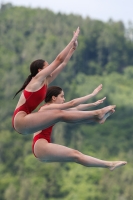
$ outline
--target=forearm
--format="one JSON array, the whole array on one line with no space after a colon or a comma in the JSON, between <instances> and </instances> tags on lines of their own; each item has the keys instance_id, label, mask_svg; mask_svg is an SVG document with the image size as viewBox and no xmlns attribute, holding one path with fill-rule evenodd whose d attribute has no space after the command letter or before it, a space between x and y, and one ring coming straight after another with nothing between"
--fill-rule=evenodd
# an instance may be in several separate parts
<instances>
[{"instance_id":1,"label":"forearm","mask_svg":"<svg viewBox=\"0 0 133 200\"><path fill-rule=\"evenodd\" d=\"M61 59L61 64L63 62L68 54L68 52L69 52L71 48L75 46L75 42L76 42L80 31L79 26L76 31L74 33L73 37L69 43L57 57L57 59L58 57L60 61Z\"/></svg>"},{"instance_id":2,"label":"forearm","mask_svg":"<svg viewBox=\"0 0 133 200\"><path fill-rule=\"evenodd\" d=\"M94 95L92 92L91 94L89 94L85 96L78 98L72 100L73 106L74 107L78 106L78 105L82 104L91 98L95 96Z\"/></svg>"},{"instance_id":3,"label":"forearm","mask_svg":"<svg viewBox=\"0 0 133 200\"><path fill-rule=\"evenodd\" d=\"M44 78L46 78L51 75L51 73L63 63L70 50L74 45L77 40L79 33L79 32L80 31L78 27L77 30L75 32L73 37L67 46L62 50L51 64L47 67L42 70L37 74L35 78L39 80L40 82L44 81Z\"/></svg>"},{"instance_id":4,"label":"forearm","mask_svg":"<svg viewBox=\"0 0 133 200\"><path fill-rule=\"evenodd\" d=\"M69 52L62 64L58 65L60 66L58 67L52 72L51 76L47 78L49 84L51 82L57 77L67 64L70 59L75 51L75 48L72 47Z\"/></svg>"},{"instance_id":5,"label":"forearm","mask_svg":"<svg viewBox=\"0 0 133 200\"><path fill-rule=\"evenodd\" d=\"M103 103L106 98L106 97L103 98L95 102L87 104L81 104L75 107L75 110L87 110L92 107L95 106L97 106Z\"/></svg>"},{"instance_id":6,"label":"forearm","mask_svg":"<svg viewBox=\"0 0 133 200\"><path fill-rule=\"evenodd\" d=\"M65 60L67 60L67 56L69 57L70 56L71 57L71 53L73 54L74 51L73 50L74 50L73 47L74 46L74 40L73 39L69 42L69 44L61 51L60 54L56 57L59 58L61 60L61 63L65 62ZM70 55L68 56L69 52L71 52ZM69 62L67 61L67 62ZM71 51L72 51L72 52ZM70 59L70 58L69 58Z\"/></svg>"},{"instance_id":7,"label":"forearm","mask_svg":"<svg viewBox=\"0 0 133 200\"><path fill-rule=\"evenodd\" d=\"M76 110L82 111L87 110L92 107L96 105L94 103L90 103L88 104L81 104L75 107Z\"/></svg>"}]
</instances>

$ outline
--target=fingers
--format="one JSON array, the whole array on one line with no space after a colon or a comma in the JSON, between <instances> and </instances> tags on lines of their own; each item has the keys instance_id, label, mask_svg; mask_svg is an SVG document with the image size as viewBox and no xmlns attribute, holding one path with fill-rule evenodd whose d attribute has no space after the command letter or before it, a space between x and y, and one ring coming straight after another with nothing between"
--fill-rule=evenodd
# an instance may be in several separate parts
<instances>
[{"instance_id":1,"label":"fingers","mask_svg":"<svg viewBox=\"0 0 133 200\"><path fill-rule=\"evenodd\" d=\"M96 88L102 89L102 84L101 84Z\"/></svg>"},{"instance_id":2,"label":"fingers","mask_svg":"<svg viewBox=\"0 0 133 200\"><path fill-rule=\"evenodd\" d=\"M101 84L94 90L101 90L102 88L102 84Z\"/></svg>"},{"instance_id":3,"label":"fingers","mask_svg":"<svg viewBox=\"0 0 133 200\"><path fill-rule=\"evenodd\" d=\"M102 99L101 100L103 101L107 98L105 97Z\"/></svg>"},{"instance_id":4,"label":"fingers","mask_svg":"<svg viewBox=\"0 0 133 200\"><path fill-rule=\"evenodd\" d=\"M78 33L79 35L80 29L79 27L78 27L75 32L76 33Z\"/></svg>"},{"instance_id":5,"label":"fingers","mask_svg":"<svg viewBox=\"0 0 133 200\"><path fill-rule=\"evenodd\" d=\"M72 42L76 42L79 35L80 30L79 27L75 30L77 31L73 31L73 35Z\"/></svg>"},{"instance_id":6,"label":"fingers","mask_svg":"<svg viewBox=\"0 0 133 200\"><path fill-rule=\"evenodd\" d=\"M76 38L76 40L80 32L79 26L76 30L76 31L73 32L73 33Z\"/></svg>"},{"instance_id":7,"label":"fingers","mask_svg":"<svg viewBox=\"0 0 133 200\"><path fill-rule=\"evenodd\" d=\"M106 97L103 98L95 102L95 105L99 105L99 104L103 103L106 98Z\"/></svg>"},{"instance_id":8,"label":"fingers","mask_svg":"<svg viewBox=\"0 0 133 200\"><path fill-rule=\"evenodd\" d=\"M100 84L93 92L94 96L95 95L101 90L102 90L102 84Z\"/></svg>"},{"instance_id":9,"label":"fingers","mask_svg":"<svg viewBox=\"0 0 133 200\"><path fill-rule=\"evenodd\" d=\"M101 84L97 87L102 87L102 84Z\"/></svg>"},{"instance_id":10,"label":"fingers","mask_svg":"<svg viewBox=\"0 0 133 200\"><path fill-rule=\"evenodd\" d=\"M100 103L103 103L106 98L105 96L103 99L99 100Z\"/></svg>"}]
</instances>

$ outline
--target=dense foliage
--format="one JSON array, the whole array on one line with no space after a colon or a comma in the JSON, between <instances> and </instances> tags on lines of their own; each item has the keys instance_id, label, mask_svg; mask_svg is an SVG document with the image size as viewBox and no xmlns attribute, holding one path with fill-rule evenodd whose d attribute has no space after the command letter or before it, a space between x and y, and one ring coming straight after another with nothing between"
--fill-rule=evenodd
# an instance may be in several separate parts
<instances>
[{"instance_id":1,"label":"dense foliage","mask_svg":"<svg viewBox=\"0 0 133 200\"><path fill-rule=\"evenodd\" d=\"M18 7L13 6L10 4L1 4L0 15L0 78L1 82L0 87L0 185L0 200L41 200L45 199L84 200L133 200L133 195L132 186L133 178L132 174L133 158L133 92L132 88L133 82L133 36L132 38L133 28L131 21L126 29L122 21L115 22L110 20L106 23L92 19L88 17L84 19L78 15L67 15L59 13L56 14L47 9ZM29 74L29 64L35 59L40 58L44 58L50 63L69 41L72 36L72 32L80 25L81 32L79 39L79 46L71 60L64 71L59 76L53 84L63 86L67 100L69 100L92 92L95 87L102 83L104 88L91 102L106 96L107 98L103 106L113 104L117 105L116 112L102 125L93 124L73 125L63 123L59 123L55 126L53 136L53 141L60 144L75 148L86 154L102 159L109 160L127 160L128 164L121 168L111 172L106 169L94 168L88 168L72 163L41 163L34 157L31 151L31 147L32 135L26 136L20 135L14 131L11 125L11 117L19 95L13 100L14 95Z\"/></svg>"}]
</instances>

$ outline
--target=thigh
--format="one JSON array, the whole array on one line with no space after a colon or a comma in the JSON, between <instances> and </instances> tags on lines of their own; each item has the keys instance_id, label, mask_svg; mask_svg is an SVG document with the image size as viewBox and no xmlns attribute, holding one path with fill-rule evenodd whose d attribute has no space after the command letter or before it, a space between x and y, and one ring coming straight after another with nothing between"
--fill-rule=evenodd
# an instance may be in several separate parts
<instances>
[{"instance_id":1,"label":"thigh","mask_svg":"<svg viewBox=\"0 0 133 200\"><path fill-rule=\"evenodd\" d=\"M62 114L60 110L52 110L52 114L51 116L51 111L47 110L44 112L37 112L29 114L24 114L21 112L17 113L17 114L14 119L14 126L16 130L20 133L25 134L31 134L44 129L47 128L56 123L59 121L60 121L61 115Z\"/></svg>"},{"instance_id":2,"label":"thigh","mask_svg":"<svg viewBox=\"0 0 133 200\"><path fill-rule=\"evenodd\" d=\"M75 162L77 158L81 153L79 151L60 145L46 142L48 141L41 139L37 141L34 146L34 152L36 156L40 161L47 162L67 162L67 161L71 162Z\"/></svg>"}]
</instances>

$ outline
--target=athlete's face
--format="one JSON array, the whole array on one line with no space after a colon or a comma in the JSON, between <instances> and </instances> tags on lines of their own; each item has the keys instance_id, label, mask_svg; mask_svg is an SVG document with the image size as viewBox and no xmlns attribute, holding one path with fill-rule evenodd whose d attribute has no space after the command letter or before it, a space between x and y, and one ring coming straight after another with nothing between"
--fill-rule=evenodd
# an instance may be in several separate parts
<instances>
[{"instance_id":1,"label":"athlete's face","mask_svg":"<svg viewBox=\"0 0 133 200\"><path fill-rule=\"evenodd\" d=\"M62 90L61 93L56 97L54 97L54 103L61 104L65 102L64 93Z\"/></svg>"},{"instance_id":2,"label":"athlete's face","mask_svg":"<svg viewBox=\"0 0 133 200\"><path fill-rule=\"evenodd\" d=\"M38 69L38 73L39 72L44 69L49 65L47 61L45 61L42 69Z\"/></svg>"}]
</instances>

